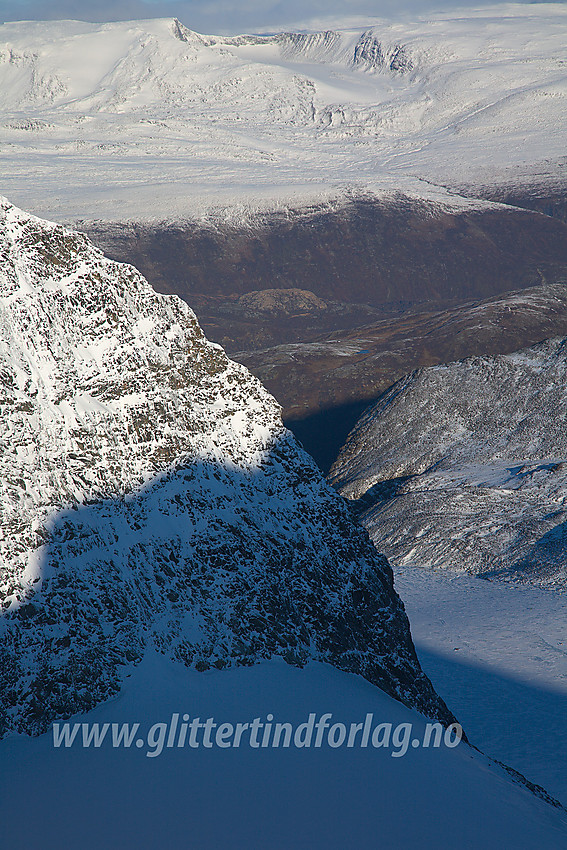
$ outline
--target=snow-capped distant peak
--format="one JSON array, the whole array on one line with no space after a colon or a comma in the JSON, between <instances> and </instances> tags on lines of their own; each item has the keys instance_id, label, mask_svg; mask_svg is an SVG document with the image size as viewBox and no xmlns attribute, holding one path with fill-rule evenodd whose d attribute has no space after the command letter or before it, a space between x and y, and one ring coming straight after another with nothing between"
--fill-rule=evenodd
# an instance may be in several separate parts
<instances>
[{"instance_id":1,"label":"snow-capped distant peak","mask_svg":"<svg viewBox=\"0 0 567 850\"><path fill-rule=\"evenodd\" d=\"M105 24L58 22L6 24L0 28L0 147L6 163L3 191L35 210L47 211L61 220L186 218L214 204L255 203L267 196L273 204L302 194L312 198L347 185L430 195L432 184L454 187L508 183L537 173L539 181L562 179L567 77L562 59L567 21L565 6L545 4L534 6L502 6L483 13L447 13L416 22L373 22L371 26L243 36L202 36L174 18ZM32 166L36 179L32 186L22 178ZM112 185L111 197L100 189Z\"/></svg>"}]
</instances>

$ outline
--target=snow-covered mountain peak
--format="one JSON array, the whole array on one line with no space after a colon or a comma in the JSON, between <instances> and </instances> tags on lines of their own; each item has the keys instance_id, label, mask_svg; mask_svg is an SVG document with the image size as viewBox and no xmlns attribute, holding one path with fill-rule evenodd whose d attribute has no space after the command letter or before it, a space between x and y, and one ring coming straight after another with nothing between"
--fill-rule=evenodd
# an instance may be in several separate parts
<instances>
[{"instance_id":1,"label":"snow-covered mountain peak","mask_svg":"<svg viewBox=\"0 0 567 850\"><path fill-rule=\"evenodd\" d=\"M176 18L174 18L171 23L171 29L174 37L185 43L190 43L207 44L207 39L203 36L187 27Z\"/></svg>"},{"instance_id":2,"label":"snow-covered mountain peak","mask_svg":"<svg viewBox=\"0 0 567 850\"><path fill-rule=\"evenodd\" d=\"M191 310L175 296L157 295L135 269L108 260L82 236L27 215L2 200L0 220L0 459L1 505L0 732L45 730L51 720L104 700L120 687L120 670L140 659L149 645L197 670L249 664L278 654L299 666L312 657L360 674L398 698L448 722L451 716L419 668L403 607L393 588L391 570L311 460L282 426L278 404L248 372L205 339Z\"/></svg>"},{"instance_id":3,"label":"snow-covered mountain peak","mask_svg":"<svg viewBox=\"0 0 567 850\"><path fill-rule=\"evenodd\" d=\"M1 291L0 348L5 404L18 403L12 416L3 417L4 434L12 435L3 483L11 495L5 499L17 516L71 502L114 496L133 489L191 452L218 462L226 460L255 462L280 430L278 406L244 368L229 361L220 347L206 341L191 310L178 298L157 295L135 269L109 261L83 236L25 214L4 201L0 207ZM224 397L225 385L244 383L245 389L228 403ZM39 439L56 469L41 471ZM228 422L216 422L209 416L209 406L225 413ZM38 488L29 488L28 475L39 475ZM83 428L91 434L92 445L86 449ZM88 456L91 460L86 468L71 470ZM101 469L95 459L114 470Z\"/></svg>"}]
</instances>

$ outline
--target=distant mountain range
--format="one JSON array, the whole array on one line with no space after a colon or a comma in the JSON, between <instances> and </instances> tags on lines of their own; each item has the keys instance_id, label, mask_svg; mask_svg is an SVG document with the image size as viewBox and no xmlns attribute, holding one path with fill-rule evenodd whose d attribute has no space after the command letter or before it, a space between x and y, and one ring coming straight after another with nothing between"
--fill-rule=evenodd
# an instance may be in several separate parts
<instances>
[{"instance_id":1,"label":"distant mountain range","mask_svg":"<svg viewBox=\"0 0 567 850\"><path fill-rule=\"evenodd\" d=\"M564 5L544 4L494 8L363 28L234 37L201 36L172 19L106 24L63 22L6 24L0 28L0 142L3 191L28 209L77 226L113 259L134 263L157 291L181 295L195 311L206 335L258 376L283 406L284 418L326 472L364 406L410 369L470 355L504 353L566 332L564 286L567 276L567 189L564 174L566 72L562 57L567 22Z\"/></svg>"},{"instance_id":2,"label":"distant mountain range","mask_svg":"<svg viewBox=\"0 0 567 850\"><path fill-rule=\"evenodd\" d=\"M436 200L451 199L444 187L478 197L480 188L563 183L566 73L563 57L567 16L563 4L509 5L487 9L443 13L410 22L392 21L366 28L232 37L199 35L174 19L91 25L73 21L8 23L0 27L0 143L4 159L3 192L24 206L58 220L177 221L207 216L216 207L218 220L238 220L248 211L334 196L349 186ZM32 166L37 177L33 182L21 179Z\"/></svg>"}]
</instances>

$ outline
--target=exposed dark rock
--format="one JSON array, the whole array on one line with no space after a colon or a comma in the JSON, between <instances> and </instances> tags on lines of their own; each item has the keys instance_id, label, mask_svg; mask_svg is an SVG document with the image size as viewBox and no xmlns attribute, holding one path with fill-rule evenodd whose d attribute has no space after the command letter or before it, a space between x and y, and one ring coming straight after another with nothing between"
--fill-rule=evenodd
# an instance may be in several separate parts
<instances>
[{"instance_id":1,"label":"exposed dark rock","mask_svg":"<svg viewBox=\"0 0 567 850\"><path fill-rule=\"evenodd\" d=\"M252 375L204 338L193 313L181 300L157 295L135 269L108 261L87 239L29 216L1 202L0 333L1 384L0 461L3 496L0 580L0 732L45 732L52 720L87 710L118 691L122 674L152 647L197 670L252 664L277 654L296 666L314 658L363 676L398 699L448 724L453 718L419 667L403 606L394 590L391 568L314 463L282 426L279 406Z\"/></svg>"},{"instance_id":2,"label":"exposed dark rock","mask_svg":"<svg viewBox=\"0 0 567 850\"><path fill-rule=\"evenodd\" d=\"M409 305L447 306L530 286L542 278L551 282L567 267L567 225L543 215L513 208L497 207L451 211L427 202L401 196L390 203L361 195L348 201L278 214L264 215L241 227L200 222L156 227L139 224L84 224L85 233L113 259L130 262L144 274L157 291L177 294L189 302L197 295L226 299L230 296L269 289L304 289L327 301L374 306L397 312Z\"/></svg>"}]
</instances>

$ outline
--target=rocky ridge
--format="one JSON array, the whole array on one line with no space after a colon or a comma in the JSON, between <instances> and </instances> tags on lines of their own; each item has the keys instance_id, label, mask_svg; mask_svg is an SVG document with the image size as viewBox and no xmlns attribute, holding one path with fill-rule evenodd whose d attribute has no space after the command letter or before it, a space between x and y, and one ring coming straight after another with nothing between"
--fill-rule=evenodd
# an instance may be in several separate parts
<instances>
[{"instance_id":1,"label":"rocky ridge","mask_svg":"<svg viewBox=\"0 0 567 850\"><path fill-rule=\"evenodd\" d=\"M230 361L220 347L206 341L191 310L176 297L157 295L135 269L107 260L85 237L27 215L3 200L0 207L1 307L0 329L2 509L0 655L0 733L45 731L53 719L86 710L120 690L121 678L150 646L197 670L252 664L276 654L299 666L312 657L360 674L407 704L447 723L453 718L419 667L402 604L393 589L391 569L312 462L282 425L279 406L245 368Z\"/></svg>"},{"instance_id":2,"label":"rocky ridge","mask_svg":"<svg viewBox=\"0 0 567 850\"><path fill-rule=\"evenodd\" d=\"M329 476L341 493L351 499L377 546L396 563L469 572L493 579L528 581L551 588L563 589L567 583L565 545L567 538L567 441L565 423L567 372L567 338L555 338L512 354L489 357L477 357L415 371L390 387L358 421Z\"/></svg>"}]
</instances>

